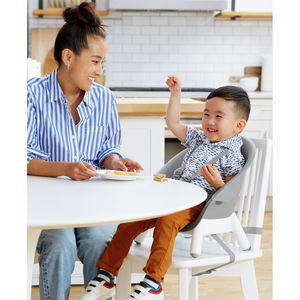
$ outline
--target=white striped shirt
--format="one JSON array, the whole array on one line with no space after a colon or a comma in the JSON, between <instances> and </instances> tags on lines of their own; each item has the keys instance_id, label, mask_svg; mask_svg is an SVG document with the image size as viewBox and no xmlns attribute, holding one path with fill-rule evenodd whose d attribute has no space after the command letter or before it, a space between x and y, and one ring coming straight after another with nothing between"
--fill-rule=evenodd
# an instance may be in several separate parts
<instances>
[{"instance_id":1,"label":"white striped shirt","mask_svg":"<svg viewBox=\"0 0 300 300\"><path fill-rule=\"evenodd\" d=\"M94 82L91 91L85 93L84 97L77 108L78 113L80 117L80 121L76 126L68 106L68 102L61 89L57 77L57 69L49 75L39 78L33 78L28 81L27 92L27 109L28 113L27 128L27 165L33 158L37 158L53 162L76 162L80 161L90 163L96 170L104 167L100 164L104 158L113 153L117 153L121 158L125 157L120 148L121 142L121 130L116 100L114 94L108 89Z\"/></svg>"}]
</instances>

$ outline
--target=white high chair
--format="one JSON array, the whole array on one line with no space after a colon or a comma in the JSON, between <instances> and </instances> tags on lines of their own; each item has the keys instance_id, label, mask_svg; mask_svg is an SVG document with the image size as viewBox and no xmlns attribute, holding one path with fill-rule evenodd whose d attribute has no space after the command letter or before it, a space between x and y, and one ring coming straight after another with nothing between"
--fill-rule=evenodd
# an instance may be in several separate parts
<instances>
[{"instance_id":1,"label":"white high chair","mask_svg":"<svg viewBox=\"0 0 300 300\"><path fill-rule=\"evenodd\" d=\"M253 259L262 256L260 248L262 230L272 150L272 141L264 139L248 139L243 137L244 145L241 150L246 160L245 168L223 187L217 191L209 201L197 220L184 228L183 232L192 234L192 240L179 234L176 239L173 252L172 262L167 274L179 273L179 300L198 300L198 276L202 275L225 276L237 276L241 278L243 293L246 300L259 300ZM130 294L131 278L131 273L143 273L142 269L145 265L150 254L152 239L139 236L137 240L139 244L133 244L119 272L117 283L117 299L124 299ZM176 156L168 164L174 164L174 171L183 160ZM164 173L170 177L170 169L166 170L167 163L158 173ZM237 213L233 212L238 200ZM209 233L214 239L206 237ZM251 155L254 148L255 154Z\"/></svg>"}]
</instances>

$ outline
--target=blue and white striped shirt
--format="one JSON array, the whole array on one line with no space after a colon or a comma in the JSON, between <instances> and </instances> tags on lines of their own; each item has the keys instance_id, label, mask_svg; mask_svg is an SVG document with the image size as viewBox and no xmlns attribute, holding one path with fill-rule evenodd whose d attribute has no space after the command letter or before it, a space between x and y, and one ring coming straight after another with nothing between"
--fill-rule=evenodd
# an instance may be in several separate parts
<instances>
[{"instance_id":1,"label":"blue and white striped shirt","mask_svg":"<svg viewBox=\"0 0 300 300\"><path fill-rule=\"evenodd\" d=\"M76 126L68 106L68 102L61 89L57 77L57 69L52 73L41 78L33 78L28 81L27 94L27 108L28 112L27 131L27 165L33 158L37 158L53 162L76 162L80 161L90 163L96 170L104 167L100 164L104 158L113 153L117 153L121 158L125 157L120 147L121 143L121 130L116 100L114 94L108 89L94 82L91 91L85 93L84 97L77 108L78 113L80 117L80 121Z\"/></svg>"}]
</instances>

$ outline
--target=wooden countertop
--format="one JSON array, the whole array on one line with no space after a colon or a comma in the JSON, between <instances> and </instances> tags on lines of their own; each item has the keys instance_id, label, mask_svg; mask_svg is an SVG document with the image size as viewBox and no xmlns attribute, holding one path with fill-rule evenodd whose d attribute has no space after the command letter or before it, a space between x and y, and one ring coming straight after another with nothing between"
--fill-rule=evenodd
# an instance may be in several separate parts
<instances>
[{"instance_id":1,"label":"wooden countertop","mask_svg":"<svg viewBox=\"0 0 300 300\"><path fill-rule=\"evenodd\" d=\"M122 116L165 116L167 108L169 102L169 98L116 98L118 106L119 115ZM187 98L181 98L181 116L203 116L203 111L205 106L204 102Z\"/></svg>"}]
</instances>

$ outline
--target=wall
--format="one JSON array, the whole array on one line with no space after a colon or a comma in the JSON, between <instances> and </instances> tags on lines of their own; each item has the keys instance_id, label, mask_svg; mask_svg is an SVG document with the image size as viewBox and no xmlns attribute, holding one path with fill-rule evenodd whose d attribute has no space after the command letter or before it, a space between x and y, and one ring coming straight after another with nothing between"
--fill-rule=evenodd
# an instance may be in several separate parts
<instances>
[{"instance_id":1,"label":"wall","mask_svg":"<svg viewBox=\"0 0 300 300\"><path fill-rule=\"evenodd\" d=\"M164 86L168 74L175 73L180 76L185 87L217 87L223 85L232 84L228 78L233 75L238 76L243 76L245 66L261 66L260 53L272 53L272 36L273 22L262 20L245 21L235 20L215 20L213 13L186 12L123 12L115 19L104 19L105 24L109 25L107 32L108 51L106 64L107 86L134 86L138 87L149 86ZM39 18L32 15L32 10L38 8L38 0L29 0L29 33L31 28L52 27L60 27L64 24L60 17L49 17ZM30 37L28 47L30 48Z\"/></svg>"}]
</instances>

